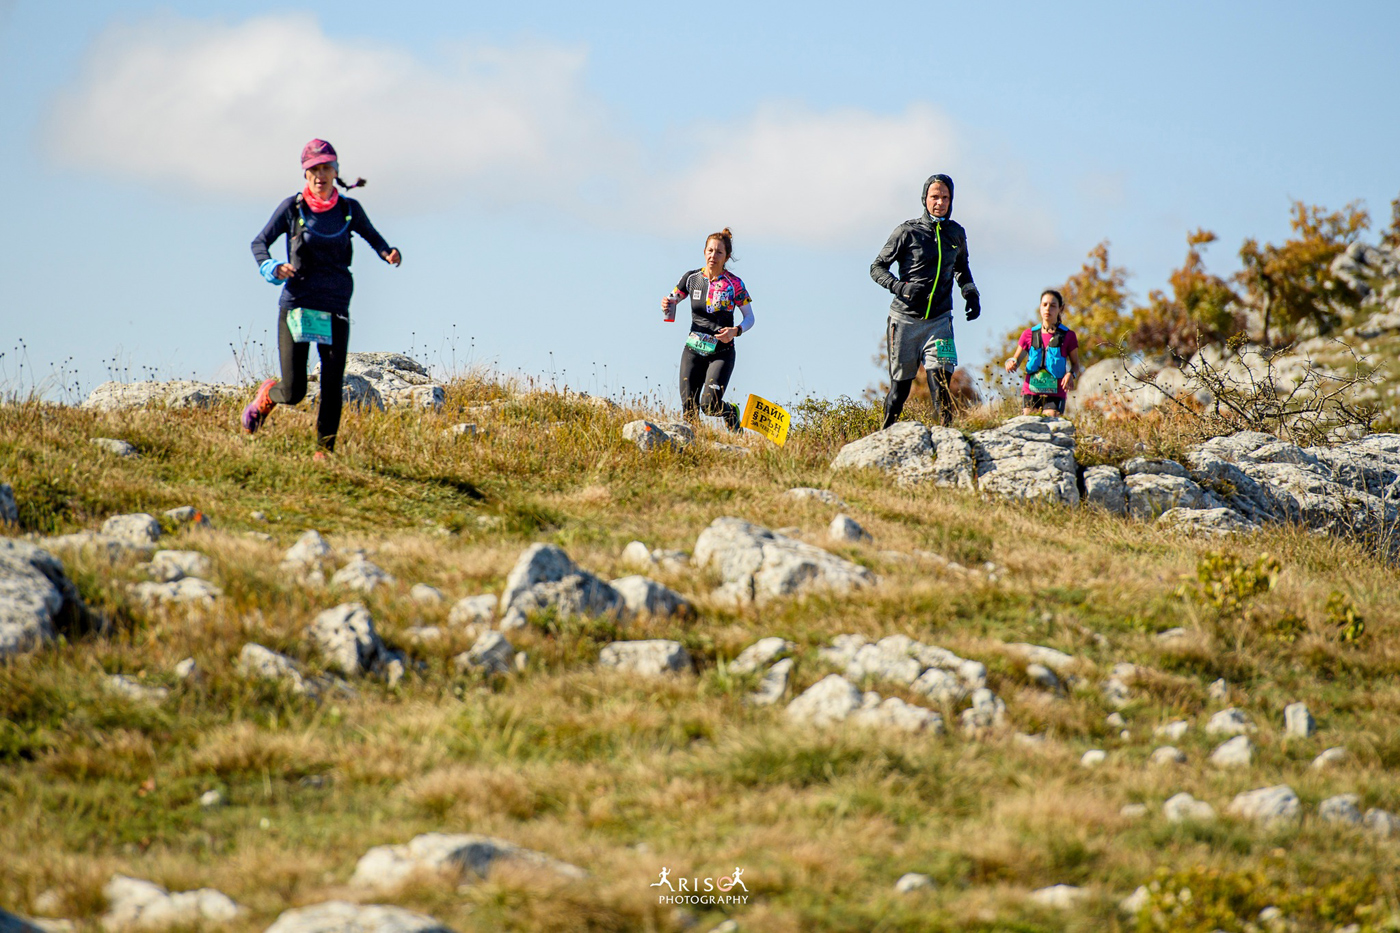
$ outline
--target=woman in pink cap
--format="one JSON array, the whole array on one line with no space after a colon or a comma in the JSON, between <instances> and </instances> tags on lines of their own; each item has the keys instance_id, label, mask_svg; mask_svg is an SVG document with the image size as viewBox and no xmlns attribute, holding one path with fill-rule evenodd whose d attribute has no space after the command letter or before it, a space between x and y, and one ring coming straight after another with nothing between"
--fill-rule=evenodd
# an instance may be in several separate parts
<instances>
[{"instance_id":1,"label":"woman in pink cap","mask_svg":"<svg viewBox=\"0 0 1400 933\"><path fill-rule=\"evenodd\" d=\"M339 176L337 154L331 143L315 138L302 150L301 162L306 182L302 192L283 201L251 245L261 273L269 283L283 285L278 311L278 342L282 380L268 379L260 385L253 401L242 412L242 426L250 433L256 432L277 404L296 404L306 396L309 346L316 343L321 363L316 460L334 449L342 408L342 388L349 334L349 305L353 290L351 232L358 234L386 261L398 267L402 257L374 228L360 202L337 193L335 183L347 190L365 185L363 178L348 186ZM287 238L287 262L279 262L270 256L269 246L284 234Z\"/></svg>"}]
</instances>

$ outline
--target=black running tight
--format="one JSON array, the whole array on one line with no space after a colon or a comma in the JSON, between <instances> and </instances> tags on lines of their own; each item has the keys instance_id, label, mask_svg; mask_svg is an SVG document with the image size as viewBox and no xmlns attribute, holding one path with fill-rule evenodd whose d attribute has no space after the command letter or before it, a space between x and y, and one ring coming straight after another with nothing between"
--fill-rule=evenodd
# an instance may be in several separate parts
<instances>
[{"instance_id":1,"label":"black running tight","mask_svg":"<svg viewBox=\"0 0 1400 933\"><path fill-rule=\"evenodd\" d=\"M332 344L317 344L321 365L319 377L320 395L317 416L318 447L334 451L342 410L342 389L350 327L348 318L332 316ZM268 393L274 403L292 405L299 403L307 395L307 368L311 343L294 343L287 322L287 311L279 309L278 342L281 372L281 379Z\"/></svg>"},{"instance_id":2,"label":"black running tight","mask_svg":"<svg viewBox=\"0 0 1400 933\"><path fill-rule=\"evenodd\" d=\"M687 345L682 352L679 380L683 411L687 417L694 418L698 412L713 416L723 417L730 431L741 431L740 418L735 408L723 403L723 397L732 374L735 362L735 354L732 348L706 356L699 354Z\"/></svg>"}]
</instances>

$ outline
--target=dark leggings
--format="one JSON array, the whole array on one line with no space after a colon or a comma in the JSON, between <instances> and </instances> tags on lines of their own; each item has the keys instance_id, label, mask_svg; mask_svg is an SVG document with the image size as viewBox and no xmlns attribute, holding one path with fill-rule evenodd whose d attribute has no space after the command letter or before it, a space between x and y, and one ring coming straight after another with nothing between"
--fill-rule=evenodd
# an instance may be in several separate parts
<instances>
[{"instance_id":1,"label":"dark leggings","mask_svg":"<svg viewBox=\"0 0 1400 933\"><path fill-rule=\"evenodd\" d=\"M698 411L713 416L721 416L730 430L737 432L741 430L740 418L734 407L723 404L723 396L734 368L735 356L733 349L706 356L697 353L687 345L682 352L679 381L683 410L687 418L695 418Z\"/></svg>"},{"instance_id":2,"label":"dark leggings","mask_svg":"<svg viewBox=\"0 0 1400 933\"><path fill-rule=\"evenodd\" d=\"M940 368L925 371L935 416L942 425L950 425L952 421L952 402L949 384L951 374ZM898 420L913 384L914 379L900 380L893 380L884 402L884 417L881 429L888 428Z\"/></svg>"},{"instance_id":3,"label":"dark leggings","mask_svg":"<svg viewBox=\"0 0 1400 933\"><path fill-rule=\"evenodd\" d=\"M348 318L332 315L332 344L317 344L321 364L320 377L320 396L317 415L318 446L326 450L334 449L342 412L342 385L345 368L350 326ZM307 367L311 343L294 343L287 322L287 311L279 308L278 342L282 379L268 393L273 402L294 405L303 400L307 393Z\"/></svg>"}]
</instances>

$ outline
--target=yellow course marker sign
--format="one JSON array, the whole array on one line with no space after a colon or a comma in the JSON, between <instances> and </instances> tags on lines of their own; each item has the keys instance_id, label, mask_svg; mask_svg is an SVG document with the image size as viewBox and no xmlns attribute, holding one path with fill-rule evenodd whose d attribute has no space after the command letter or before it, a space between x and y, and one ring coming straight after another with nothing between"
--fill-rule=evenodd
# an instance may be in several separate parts
<instances>
[{"instance_id":1,"label":"yellow course marker sign","mask_svg":"<svg viewBox=\"0 0 1400 933\"><path fill-rule=\"evenodd\" d=\"M785 442L790 424L790 414L780 406L754 395L749 394L742 419L742 426L754 430L781 447Z\"/></svg>"}]
</instances>

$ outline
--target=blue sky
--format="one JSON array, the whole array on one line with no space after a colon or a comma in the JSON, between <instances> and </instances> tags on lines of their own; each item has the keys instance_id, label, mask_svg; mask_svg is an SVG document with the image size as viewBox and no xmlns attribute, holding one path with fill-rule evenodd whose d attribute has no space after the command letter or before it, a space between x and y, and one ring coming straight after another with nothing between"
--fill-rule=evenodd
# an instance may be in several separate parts
<instances>
[{"instance_id":1,"label":"blue sky","mask_svg":"<svg viewBox=\"0 0 1400 933\"><path fill-rule=\"evenodd\" d=\"M322 135L340 148L344 173L371 180L360 200L406 261L395 271L359 250L351 349L409 351L435 365L479 363L614 395L654 389L671 405L684 329L659 323L659 297L699 260L706 232L734 227L738 272L754 294L757 328L742 340L732 396L856 395L871 383L889 297L868 279L868 264L896 223L915 214L923 177L948 170L958 183L954 215L968 227L972 265L985 299L982 320L956 323L962 360L976 365L1005 330L1032 317L1040 287L1061 281L1105 237L1139 296L1159 286L1184 254L1186 232L1202 225L1220 234L1206 262L1228 274L1242 238L1284 239L1290 198L1336 207L1362 198L1381 227L1400 188L1400 128L1386 104L1400 71L1390 43L1400 31L1400 4L1352 3L1345 14L1305 3L1037 4L631 4L266 3L0 0L0 156L8 216L0 240L0 380L14 380L20 340L35 379L63 363L84 390L120 371L131 377L232 377L230 345L248 344L255 363L274 323L276 291L258 278L247 245L279 199L300 188L297 154L306 139Z\"/></svg>"}]
</instances>

